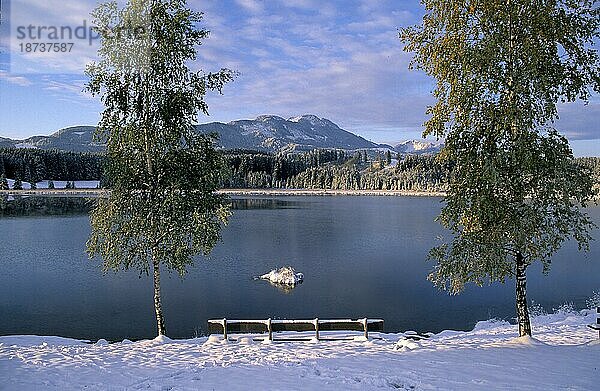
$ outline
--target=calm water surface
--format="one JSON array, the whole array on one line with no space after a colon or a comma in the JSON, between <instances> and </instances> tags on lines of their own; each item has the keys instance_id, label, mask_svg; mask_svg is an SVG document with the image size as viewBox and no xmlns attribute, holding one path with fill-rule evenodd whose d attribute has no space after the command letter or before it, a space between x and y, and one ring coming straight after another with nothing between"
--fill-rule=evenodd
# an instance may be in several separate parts
<instances>
[{"instance_id":1,"label":"calm water surface","mask_svg":"<svg viewBox=\"0 0 600 391\"><path fill-rule=\"evenodd\" d=\"M207 318L289 318L384 317L386 331L439 331L443 329L470 329L477 321L494 317L510 320L514 315L514 289L512 281L483 288L470 287L460 296L450 296L434 288L425 278L433 265L425 261L427 251L444 232L434 220L440 209L440 199L421 197L266 197L259 199L241 198L236 201L237 210L223 233L223 240L208 258L199 257L183 281L175 274L163 273L163 306L167 322L167 334L174 338L192 337L205 332ZM90 229L87 215L54 216L0 217L0 335L13 334L56 335L88 339L105 338L111 340L146 338L155 336L151 279L134 271L101 274L99 262L86 259L85 245ZM575 243L568 243L554 258L550 274L544 277L539 266L529 268L528 297L549 310L569 301L582 308L587 298L600 287L600 248L597 240L589 253L578 253ZM291 265L305 274L305 283L286 293L264 281L256 281L251 278L283 265ZM592 208L587 210L600 224L600 208Z\"/></svg>"}]
</instances>

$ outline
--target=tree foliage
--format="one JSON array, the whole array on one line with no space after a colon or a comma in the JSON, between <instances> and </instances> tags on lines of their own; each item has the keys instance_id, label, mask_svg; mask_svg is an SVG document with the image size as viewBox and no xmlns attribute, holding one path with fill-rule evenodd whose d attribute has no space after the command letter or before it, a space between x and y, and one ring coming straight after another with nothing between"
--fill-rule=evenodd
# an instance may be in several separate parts
<instances>
[{"instance_id":1,"label":"tree foliage","mask_svg":"<svg viewBox=\"0 0 600 391\"><path fill-rule=\"evenodd\" d=\"M567 140L551 126L558 117L557 103L588 99L593 90L600 93L599 57L593 45L598 36L599 12L594 0L479 1L475 0L454 1L424 0L426 12L421 25L403 29L400 34L407 51L414 52L413 66L434 77L437 83L434 93L437 102L429 108L424 134L446 137L441 159L453 162L454 168L440 222L455 234L454 240L433 249L429 256L438 262L429 278L436 284L458 294L467 282L480 284L517 277L517 306L520 334L531 334L525 295L525 268L538 259L547 271L553 254L566 239L574 238L584 250L591 239L589 232L595 224L579 209L594 196L590 171L575 162Z\"/></svg>"},{"instance_id":2,"label":"tree foliage","mask_svg":"<svg viewBox=\"0 0 600 391\"><path fill-rule=\"evenodd\" d=\"M193 131L198 112L209 113L203 97L208 90L221 91L224 84L233 79L234 73L225 69L215 73L189 70L189 62L196 59L196 48L208 35L208 31L197 27L203 16L186 8L184 0L130 0L122 10L113 2L102 4L92 14L103 40L99 53L100 61L89 66L87 72L90 78L88 90L100 96L104 107L96 135L97 140L107 144L106 175L112 190L108 198L100 199L91 216L92 233L88 242L89 256L101 255L105 271L135 268L148 275L152 270L154 281L154 301L159 335L165 334L160 292L160 264L183 275L188 266L193 264L192 256L201 252L208 253L219 239L221 227L228 217L226 198L214 192L220 185L224 164L221 155L215 151L213 138Z\"/></svg>"},{"instance_id":3,"label":"tree foliage","mask_svg":"<svg viewBox=\"0 0 600 391\"><path fill-rule=\"evenodd\" d=\"M19 179L21 178L16 177L13 183L13 190L23 190L23 185L21 180Z\"/></svg>"},{"instance_id":4,"label":"tree foliage","mask_svg":"<svg viewBox=\"0 0 600 391\"><path fill-rule=\"evenodd\" d=\"M9 184L6 176L3 172L0 176L0 190L9 190Z\"/></svg>"}]
</instances>

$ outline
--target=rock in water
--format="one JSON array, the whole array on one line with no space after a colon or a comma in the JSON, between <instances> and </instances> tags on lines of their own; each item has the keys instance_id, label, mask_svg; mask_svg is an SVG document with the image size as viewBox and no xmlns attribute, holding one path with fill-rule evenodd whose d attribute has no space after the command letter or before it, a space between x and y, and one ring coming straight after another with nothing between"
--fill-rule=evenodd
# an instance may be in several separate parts
<instances>
[{"instance_id":1,"label":"rock in water","mask_svg":"<svg viewBox=\"0 0 600 391\"><path fill-rule=\"evenodd\" d=\"M291 285L295 285L302 282L304 277L302 273L297 273L294 268L288 266L277 269L275 269L266 274L260 276L261 279L267 280L275 284Z\"/></svg>"}]
</instances>

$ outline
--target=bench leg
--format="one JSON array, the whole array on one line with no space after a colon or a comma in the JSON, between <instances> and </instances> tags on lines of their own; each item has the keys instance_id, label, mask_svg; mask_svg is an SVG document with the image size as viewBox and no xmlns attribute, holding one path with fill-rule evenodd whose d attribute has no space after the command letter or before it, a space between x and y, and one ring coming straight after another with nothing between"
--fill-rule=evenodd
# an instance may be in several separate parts
<instances>
[{"instance_id":1,"label":"bench leg","mask_svg":"<svg viewBox=\"0 0 600 391\"><path fill-rule=\"evenodd\" d=\"M272 325L271 318L268 318L267 321L268 337L269 341L273 341L272 330Z\"/></svg>"}]
</instances>

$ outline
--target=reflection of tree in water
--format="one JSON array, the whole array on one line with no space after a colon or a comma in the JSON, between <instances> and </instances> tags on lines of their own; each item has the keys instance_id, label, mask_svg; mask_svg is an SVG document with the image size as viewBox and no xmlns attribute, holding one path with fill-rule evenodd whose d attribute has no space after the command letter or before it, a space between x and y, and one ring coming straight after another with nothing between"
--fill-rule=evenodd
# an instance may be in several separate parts
<instances>
[{"instance_id":1,"label":"reflection of tree in water","mask_svg":"<svg viewBox=\"0 0 600 391\"><path fill-rule=\"evenodd\" d=\"M77 215L87 215L96 202L94 198L74 197L59 197L19 196L10 196L2 195L0 198L0 217L40 216Z\"/></svg>"},{"instance_id":2,"label":"reflection of tree in water","mask_svg":"<svg viewBox=\"0 0 600 391\"><path fill-rule=\"evenodd\" d=\"M35 216L68 215L81 215L88 214L96 203L96 199L87 197L67 197L45 196L9 196L4 194L0 196L0 217ZM284 209L297 208L301 207L302 202L291 201L276 199L262 199L230 199L231 203L232 209L240 210L263 209Z\"/></svg>"},{"instance_id":3,"label":"reflection of tree in water","mask_svg":"<svg viewBox=\"0 0 600 391\"><path fill-rule=\"evenodd\" d=\"M230 199L232 209L238 210L261 209L284 209L299 208L302 203L300 202L283 200L279 199L263 198L245 198L241 199Z\"/></svg>"},{"instance_id":4,"label":"reflection of tree in water","mask_svg":"<svg viewBox=\"0 0 600 391\"><path fill-rule=\"evenodd\" d=\"M0 194L0 216L3 215L3 211L6 209L6 205L8 201L8 196L3 194Z\"/></svg>"}]
</instances>

